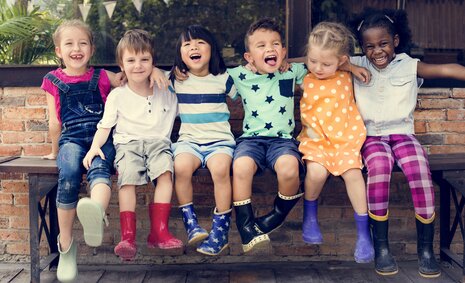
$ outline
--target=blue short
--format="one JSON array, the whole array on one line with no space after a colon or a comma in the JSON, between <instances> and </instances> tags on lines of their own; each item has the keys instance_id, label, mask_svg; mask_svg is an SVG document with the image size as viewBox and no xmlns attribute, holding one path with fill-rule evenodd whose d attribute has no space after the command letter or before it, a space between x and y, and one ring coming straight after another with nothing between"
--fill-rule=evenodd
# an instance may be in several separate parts
<instances>
[{"instance_id":1,"label":"blue short","mask_svg":"<svg viewBox=\"0 0 465 283\"><path fill-rule=\"evenodd\" d=\"M247 156L253 159L257 165L258 169L258 173L263 172L267 167L274 171L274 166L278 158L284 155L291 155L296 157L299 162L299 171L302 179L305 169L301 154L298 150L298 141L294 139L288 139L272 137L249 137L245 138L238 138L236 141L237 145L234 154L234 160L240 157Z\"/></svg>"},{"instance_id":2,"label":"blue short","mask_svg":"<svg viewBox=\"0 0 465 283\"><path fill-rule=\"evenodd\" d=\"M184 153L189 153L197 157L201 162L201 166L205 167L207 162L210 158L216 154L223 153L233 157L233 155L236 143L233 141L220 141L212 143L206 144L199 144L186 141L180 141L182 142L173 143L171 147L173 153L175 157L179 154Z\"/></svg>"}]
</instances>

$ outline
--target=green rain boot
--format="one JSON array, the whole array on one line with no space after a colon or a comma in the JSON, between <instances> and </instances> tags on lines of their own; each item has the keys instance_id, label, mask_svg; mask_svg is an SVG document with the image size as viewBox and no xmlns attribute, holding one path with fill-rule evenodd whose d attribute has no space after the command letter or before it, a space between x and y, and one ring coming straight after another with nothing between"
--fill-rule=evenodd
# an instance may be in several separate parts
<instances>
[{"instance_id":1,"label":"green rain boot","mask_svg":"<svg viewBox=\"0 0 465 283\"><path fill-rule=\"evenodd\" d=\"M101 245L103 240L104 223L107 223L105 212L102 206L97 202L89 198L85 197L85 198L80 199L77 205L76 211L80 222L83 227L84 239L87 245L93 247L97 247Z\"/></svg>"},{"instance_id":2,"label":"green rain boot","mask_svg":"<svg viewBox=\"0 0 465 283\"><path fill-rule=\"evenodd\" d=\"M69 282L73 282L76 280L78 273L76 260L77 248L73 238L69 247L66 251L62 251L60 246L59 235L56 243L58 243L59 259L56 276L59 281L65 283Z\"/></svg>"}]
</instances>

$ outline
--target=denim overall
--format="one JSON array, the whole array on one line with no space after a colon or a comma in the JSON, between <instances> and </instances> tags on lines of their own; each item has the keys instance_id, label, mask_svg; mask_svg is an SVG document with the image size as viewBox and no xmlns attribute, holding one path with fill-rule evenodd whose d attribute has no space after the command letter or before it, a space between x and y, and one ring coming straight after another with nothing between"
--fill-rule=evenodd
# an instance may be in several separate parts
<instances>
[{"instance_id":1,"label":"denim overall","mask_svg":"<svg viewBox=\"0 0 465 283\"><path fill-rule=\"evenodd\" d=\"M57 165L59 172L58 186L56 203L58 208L67 209L72 209L76 207L82 179L82 174L86 173L82 161L91 146L94 135L97 129L97 125L103 115L104 105L98 86L100 74L100 69L96 69L90 81L68 84L63 82L51 73L49 73L44 77L49 80L59 89L61 110L60 111L60 116L62 120L62 131L59 143L59 152L57 158ZM111 182L110 178L113 171L113 163L115 155L115 151L111 135L101 149L106 157L103 161L99 156L95 156L87 173L87 179L91 190L97 183L102 183L107 184L111 189Z\"/></svg>"}]
</instances>

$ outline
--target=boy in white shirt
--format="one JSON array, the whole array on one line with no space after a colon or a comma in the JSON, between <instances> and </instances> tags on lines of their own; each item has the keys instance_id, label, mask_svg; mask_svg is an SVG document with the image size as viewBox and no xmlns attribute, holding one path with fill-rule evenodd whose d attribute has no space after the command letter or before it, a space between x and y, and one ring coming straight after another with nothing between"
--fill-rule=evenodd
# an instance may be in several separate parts
<instances>
[{"instance_id":1,"label":"boy in white shirt","mask_svg":"<svg viewBox=\"0 0 465 283\"><path fill-rule=\"evenodd\" d=\"M116 150L115 165L118 175L121 235L121 240L114 250L116 255L125 260L133 260L136 254L136 217L135 213L136 201L136 186L147 184L148 180L156 183L153 202L149 206L149 213L151 225L151 230L147 240L148 247L156 247L164 249L180 248L184 244L169 233L168 224L173 186L172 180L173 168L173 160L170 148L171 142L170 137L177 111L177 99L171 88L165 90L150 86L149 78L153 65L153 48L149 34L142 30L131 30L126 32L117 47L117 61L128 80L126 84L113 90L108 97L103 117L99 124L91 148L82 162L87 168L95 156L99 155L104 159L103 153L100 148L108 138L114 126L113 140Z\"/></svg>"}]
</instances>

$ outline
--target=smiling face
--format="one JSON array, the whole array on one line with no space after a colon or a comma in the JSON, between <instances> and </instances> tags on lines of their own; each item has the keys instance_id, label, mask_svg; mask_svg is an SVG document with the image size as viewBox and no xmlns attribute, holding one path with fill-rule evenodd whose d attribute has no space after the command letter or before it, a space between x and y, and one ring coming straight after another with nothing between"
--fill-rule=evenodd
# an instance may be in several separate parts
<instances>
[{"instance_id":1,"label":"smiling face","mask_svg":"<svg viewBox=\"0 0 465 283\"><path fill-rule=\"evenodd\" d=\"M184 63L188 68L191 73L197 76L205 76L210 73L209 68L209 64L211 56L211 46L205 40L201 39L192 39L183 41L180 48L181 58Z\"/></svg>"},{"instance_id":2,"label":"smiling face","mask_svg":"<svg viewBox=\"0 0 465 283\"><path fill-rule=\"evenodd\" d=\"M338 56L336 50L331 49L327 50L320 48L322 47L314 46L309 48L307 55L307 66L309 71L319 79L325 79L333 76L341 64L348 60L347 56Z\"/></svg>"},{"instance_id":3,"label":"smiling face","mask_svg":"<svg viewBox=\"0 0 465 283\"><path fill-rule=\"evenodd\" d=\"M87 32L86 32L80 28L71 26L65 28L60 32L59 39L59 44L55 48L56 55L61 58L65 67L64 71L69 75L80 75L86 72L88 63L92 55L94 50Z\"/></svg>"},{"instance_id":4,"label":"smiling face","mask_svg":"<svg viewBox=\"0 0 465 283\"><path fill-rule=\"evenodd\" d=\"M122 64L120 67L127 77L128 83L131 87L132 84L148 84L149 80L148 79L151 74L153 66L153 60L151 52L146 51L138 52L137 53L133 50L125 49L122 56Z\"/></svg>"},{"instance_id":5,"label":"smiling face","mask_svg":"<svg viewBox=\"0 0 465 283\"><path fill-rule=\"evenodd\" d=\"M371 63L378 69L382 69L386 68L389 64L395 57L395 49L399 43L399 35L392 36L388 32L386 28L378 27L374 27L368 29L363 32L362 39L363 43L362 47L366 56Z\"/></svg>"},{"instance_id":6,"label":"smiling face","mask_svg":"<svg viewBox=\"0 0 465 283\"><path fill-rule=\"evenodd\" d=\"M263 29L258 29L248 37L248 51L244 54L244 58L250 63L252 63L260 74L274 73L278 70L286 54L286 48L283 46L280 34L274 31Z\"/></svg>"}]
</instances>

